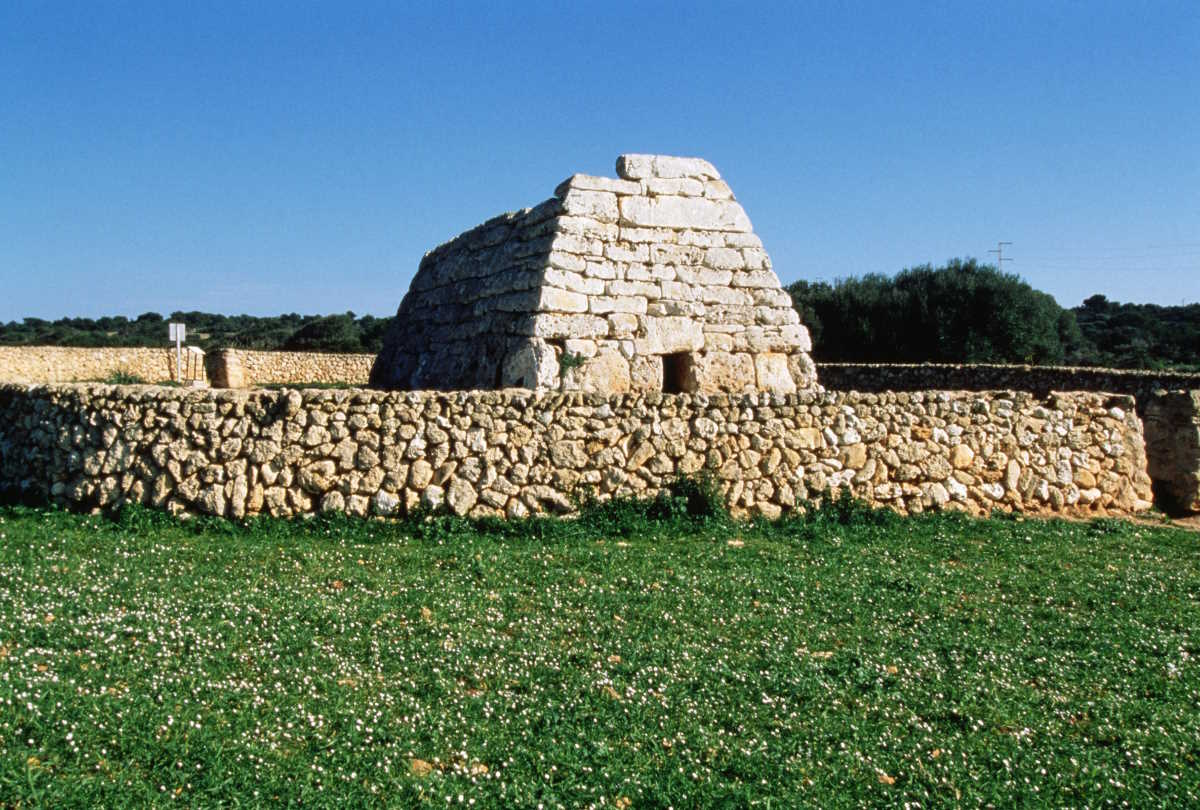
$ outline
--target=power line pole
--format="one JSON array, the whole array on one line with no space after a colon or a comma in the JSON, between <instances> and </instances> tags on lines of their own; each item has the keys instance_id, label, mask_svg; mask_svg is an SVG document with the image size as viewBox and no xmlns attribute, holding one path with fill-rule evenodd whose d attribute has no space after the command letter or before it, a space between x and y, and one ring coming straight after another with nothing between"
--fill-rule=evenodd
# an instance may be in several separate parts
<instances>
[{"instance_id":1,"label":"power line pole","mask_svg":"<svg viewBox=\"0 0 1200 810\"><path fill-rule=\"evenodd\" d=\"M997 270L1003 273L1003 262L1006 261L1012 262L1013 259L1003 257L1003 250L1005 246L1010 246L1014 243L1006 241L999 241L997 249L986 251L989 253L995 253L997 256Z\"/></svg>"}]
</instances>

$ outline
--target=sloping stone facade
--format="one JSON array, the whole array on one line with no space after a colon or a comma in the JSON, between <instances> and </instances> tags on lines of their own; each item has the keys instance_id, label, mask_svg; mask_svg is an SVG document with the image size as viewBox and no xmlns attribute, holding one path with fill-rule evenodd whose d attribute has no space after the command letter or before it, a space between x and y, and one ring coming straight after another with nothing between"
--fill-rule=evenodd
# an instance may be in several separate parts
<instances>
[{"instance_id":1,"label":"sloping stone facade","mask_svg":"<svg viewBox=\"0 0 1200 810\"><path fill-rule=\"evenodd\" d=\"M370 374L372 386L413 390L497 389L511 387L572 390L610 394L632 392L793 392L814 389L816 382L808 332L799 319L742 207L713 165L701 159L626 154L617 159L617 179L575 174L558 187L553 198L537 206L494 218L426 254L398 313L398 317Z\"/></svg>"}]
</instances>

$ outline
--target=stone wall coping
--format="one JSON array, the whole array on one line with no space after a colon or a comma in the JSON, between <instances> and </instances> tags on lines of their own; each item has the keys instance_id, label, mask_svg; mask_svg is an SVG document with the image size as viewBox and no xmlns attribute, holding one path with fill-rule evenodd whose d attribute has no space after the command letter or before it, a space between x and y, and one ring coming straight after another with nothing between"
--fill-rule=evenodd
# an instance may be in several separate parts
<instances>
[{"instance_id":1,"label":"stone wall coping","mask_svg":"<svg viewBox=\"0 0 1200 810\"><path fill-rule=\"evenodd\" d=\"M819 362L815 363L818 369L840 370L917 371L942 371L951 370L960 372L979 371L1038 373L1057 373L1077 375L1109 376L1151 380L1159 379L1180 381L1190 388L1200 388L1200 373L1135 369L1119 369L1106 367L1017 364L962 364L940 363L873 363Z\"/></svg>"},{"instance_id":2,"label":"stone wall coping","mask_svg":"<svg viewBox=\"0 0 1200 810\"><path fill-rule=\"evenodd\" d=\"M552 406L582 406L599 407L606 404L624 407L640 402L654 407L674 401L682 405L714 406L778 407L840 404L850 401L868 404L939 402L967 399L1011 400L1015 403L1052 402L1056 397L1088 395L1104 399L1107 407L1133 407L1136 398L1130 394L1090 391L1051 391L1046 398L1028 391L1012 389L973 390L961 389L911 391L835 391L786 393L761 392L741 393L682 393L642 392L614 394L512 388L496 390L443 391L437 390L411 391L356 388L192 389L150 384L65 383L35 384L2 382L0 393L39 394L43 393L127 398L134 402L162 401L231 403L259 399L275 400L296 394L305 401L359 404L390 402L406 403L441 402Z\"/></svg>"}]
</instances>

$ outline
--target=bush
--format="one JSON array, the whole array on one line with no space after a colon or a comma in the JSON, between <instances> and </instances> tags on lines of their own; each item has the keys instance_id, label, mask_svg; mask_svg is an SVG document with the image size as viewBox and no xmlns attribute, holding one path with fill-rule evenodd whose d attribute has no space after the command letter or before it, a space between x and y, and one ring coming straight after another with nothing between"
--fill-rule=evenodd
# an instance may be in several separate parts
<instances>
[{"instance_id":1,"label":"bush","mask_svg":"<svg viewBox=\"0 0 1200 810\"><path fill-rule=\"evenodd\" d=\"M111 373L103 382L112 385L146 384L146 380L140 376L124 370L118 370Z\"/></svg>"}]
</instances>

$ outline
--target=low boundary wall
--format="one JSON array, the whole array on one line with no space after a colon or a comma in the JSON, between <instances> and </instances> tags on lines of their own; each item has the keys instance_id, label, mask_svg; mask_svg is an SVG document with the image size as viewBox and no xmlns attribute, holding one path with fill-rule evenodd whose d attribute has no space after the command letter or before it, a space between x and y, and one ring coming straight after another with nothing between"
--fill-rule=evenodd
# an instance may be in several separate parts
<instances>
[{"instance_id":1,"label":"low boundary wall","mask_svg":"<svg viewBox=\"0 0 1200 810\"><path fill-rule=\"evenodd\" d=\"M979 514L1002 508L1042 514L1131 514L1149 508L1151 495L1140 422L1129 397L1087 393L1052 394L1044 399L1020 392L969 392L704 395L537 393L522 389L482 392L388 392L367 390L195 391L152 386L69 385L47 386L1 385L0 390L0 486L76 508L109 507L131 500L169 509L235 517L265 512L283 516L341 509L356 514L395 514L423 504L473 516L570 511L572 495L587 490L601 497L658 493L678 475L712 469L732 510L775 516L843 484L871 503L908 513L931 509L960 509Z\"/></svg>"},{"instance_id":2,"label":"low boundary wall","mask_svg":"<svg viewBox=\"0 0 1200 810\"><path fill-rule=\"evenodd\" d=\"M370 371L375 358L375 354L349 354L306 352L260 351L237 349L225 349L209 353L207 357L208 377L215 388L246 388L263 385L345 384L365 386L368 382Z\"/></svg>"},{"instance_id":3,"label":"low boundary wall","mask_svg":"<svg viewBox=\"0 0 1200 810\"><path fill-rule=\"evenodd\" d=\"M1051 391L1095 391L1132 395L1138 400L1138 413L1143 413L1155 390L1200 389L1200 374L1060 366L970 364L966 365L940 364L868 364L818 363L818 380L828 389L842 391L911 391L942 389L980 391L993 390L1019 390L1041 395Z\"/></svg>"},{"instance_id":4,"label":"low boundary wall","mask_svg":"<svg viewBox=\"0 0 1200 810\"><path fill-rule=\"evenodd\" d=\"M818 378L827 389L867 391L917 391L934 387L967 390L1017 389L1040 395L1052 390L1116 392L1133 396L1143 421L1149 471L1160 506L1172 513L1200 512L1200 374L1073 367L996 365L898 364L818 364Z\"/></svg>"},{"instance_id":5,"label":"low boundary wall","mask_svg":"<svg viewBox=\"0 0 1200 810\"><path fill-rule=\"evenodd\" d=\"M51 383L103 380L118 372L132 374L150 383L176 379L176 354L174 348L158 348L23 346L0 346L0 382ZM185 350L185 377L190 380L205 380L205 365L202 352L193 346Z\"/></svg>"}]
</instances>

